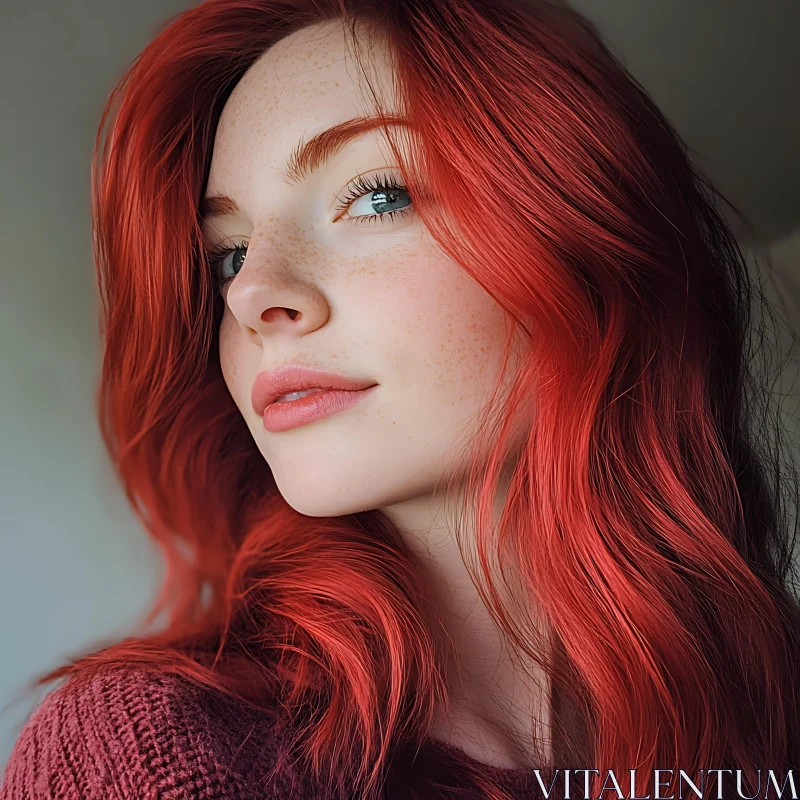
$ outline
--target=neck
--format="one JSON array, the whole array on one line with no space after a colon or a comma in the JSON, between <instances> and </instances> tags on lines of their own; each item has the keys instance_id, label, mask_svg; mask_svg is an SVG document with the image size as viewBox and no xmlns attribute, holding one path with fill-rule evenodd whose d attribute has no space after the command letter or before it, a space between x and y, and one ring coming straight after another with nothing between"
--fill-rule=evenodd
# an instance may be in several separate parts
<instances>
[{"instance_id":1,"label":"neck","mask_svg":"<svg viewBox=\"0 0 800 800\"><path fill-rule=\"evenodd\" d=\"M546 674L534 663L523 667L519 657L514 657L502 631L490 614L470 576L453 532L453 521L445 518L442 499L420 497L382 510L398 528L408 546L421 562L431 583L431 591L438 607L431 623L440 627L438 640L444 641L448 703L437 708L430 734L434 738L461 749L476 760L503 768L529 768L549 758L552 749L545 732L550 723L550 687ZM504 503L507 485L505 480L499 488L494 510L496 523ZM474 541L474 531L462 531L462 542Z\"/></svg>"}]
</instances>

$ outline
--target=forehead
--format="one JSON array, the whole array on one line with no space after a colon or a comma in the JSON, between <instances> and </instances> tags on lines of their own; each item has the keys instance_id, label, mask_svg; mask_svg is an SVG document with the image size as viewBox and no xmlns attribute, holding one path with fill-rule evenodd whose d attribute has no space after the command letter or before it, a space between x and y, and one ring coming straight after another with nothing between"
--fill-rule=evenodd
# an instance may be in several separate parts
<instances>
[{"instance_id":1,"label":"forehead","mask_svg":"<svg viewBox=\"0 0 800 800\"><path fill-rule=\"evenodd\" d=\"M276 171L283 169L288 156L300 138L307 138L336 123L375 112L375 105L370 96L369 85L373 86L391 111L395 105L390 51L380 30L361 22L357 28L359 63L355 58L352 34L337 20L315 24L291 34L275 44L254 63L235 87L222 112L216 132L209 185L215 184L220 177L240 183L242 169L265 168ZM362 67L370 80L367 86L361 71Z\"/></svg>"}]
</instances>

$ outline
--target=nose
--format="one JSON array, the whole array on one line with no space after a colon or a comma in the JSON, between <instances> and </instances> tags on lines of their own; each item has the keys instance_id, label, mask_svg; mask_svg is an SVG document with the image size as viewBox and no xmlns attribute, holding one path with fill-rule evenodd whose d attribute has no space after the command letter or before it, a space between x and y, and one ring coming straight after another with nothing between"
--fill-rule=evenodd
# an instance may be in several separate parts
<instances>
[{"instance_id":1,"label":"nose","mask_svg":"<svg viewBox=\"0 0 800 800\"><path fill-rule=\"evenodd\" d=\"M269 269L248 270L246 265L229 284L225 302L245 335L256 343L262 343L263 339L283 333L287 335L300 336L310 333L324 325L330 317L329 305L319 288L297 279L287 269L278 274Z\"/></svg>"}]
</instances>

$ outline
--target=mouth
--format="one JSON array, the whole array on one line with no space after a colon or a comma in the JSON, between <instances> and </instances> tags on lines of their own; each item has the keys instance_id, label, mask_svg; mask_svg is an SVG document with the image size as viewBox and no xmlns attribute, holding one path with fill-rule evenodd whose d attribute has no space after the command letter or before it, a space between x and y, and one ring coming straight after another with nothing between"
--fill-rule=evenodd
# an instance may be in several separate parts
<instances>
[{"instance_id":1,"label":"mouth","mask_svg":"<svg viewBox=\"0 0 800 800\"><path fill-rule=\"evenodd\" d=\"M281 395L274 399L270 405L273 403L285 402L289 402L314 393L321 392L326 390L322 388L313 388L305 390L291 392Z\"/></svg>"},{"instance_id":2,"label":"mouth","mask_svg":"<svg viewBox=\"0 0 800 800\"><path fill-rule=\"evenodd\" d=\"M374 384L366 388L355 390L329 389L317 388L288 393L280 396L266 407L262 419L264 428L273 433L282 432L320 420L354 407L376 391L379 385Z\"/></svg>"}]
</instances>

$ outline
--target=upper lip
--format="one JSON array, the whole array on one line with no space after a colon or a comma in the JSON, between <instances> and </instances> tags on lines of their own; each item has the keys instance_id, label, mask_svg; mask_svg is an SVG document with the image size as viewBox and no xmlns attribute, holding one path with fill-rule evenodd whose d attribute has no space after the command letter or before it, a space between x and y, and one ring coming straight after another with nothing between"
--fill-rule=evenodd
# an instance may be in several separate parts
<instances>
[{"instance_id":1,"label":"upper lip","mask_svg":"<svg viewBox=\"0 0 800 800\"><path fill-rule=\"evenodd\" d=\"M372 380L361 380L313 369L302 365L290 363L282 366L271 372L262 372L257 375L251 391L251 400L254 411L260 416L264 414L265 408L283 394L317 388L356 391L368 388L377 384Z\"/></svg>"}]
</instances>

